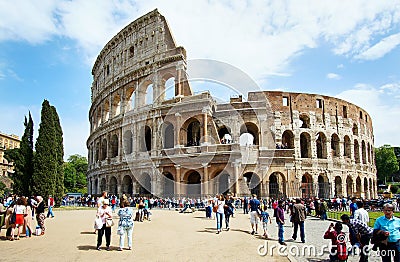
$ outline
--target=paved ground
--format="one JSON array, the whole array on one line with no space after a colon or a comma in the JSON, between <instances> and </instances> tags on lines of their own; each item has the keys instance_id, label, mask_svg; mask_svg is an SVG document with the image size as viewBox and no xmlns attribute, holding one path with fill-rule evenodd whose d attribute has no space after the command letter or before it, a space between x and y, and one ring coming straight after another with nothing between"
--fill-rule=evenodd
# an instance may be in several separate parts
<instances>
[{"instance_id":1,"label":"paved ground","mask_svg":"<svg viewBox=\"0 0 400 262\"><path fill-rule=\"evenodd\" d=\"M265 242L256 236L249 235L250 226L248 215L239 214L232 220L231 230L217 235L215 228L215 220L209 220L205 218L205 213L198 211L192 214L180 214L174 211L153 210L153 218L151 222L146 221L142 223L135 222L133 251L125 250L121 252L117 250L119 238L116 234L116 225L112 230L111 251L99 251L95 249L97 236L93 234L93 225L96 210L77 210L73 211L55 211L55 218L45 220L47 230L44 236L32 236L32 238L22 238L17 241L5 241L5 229L0 232L1 261L94 261L98 260L107 261L122 261L126 260L141 261L266 261L288 261L287 257L263 257L258 255L257 248Z\"/></svg>"}]
</instances>

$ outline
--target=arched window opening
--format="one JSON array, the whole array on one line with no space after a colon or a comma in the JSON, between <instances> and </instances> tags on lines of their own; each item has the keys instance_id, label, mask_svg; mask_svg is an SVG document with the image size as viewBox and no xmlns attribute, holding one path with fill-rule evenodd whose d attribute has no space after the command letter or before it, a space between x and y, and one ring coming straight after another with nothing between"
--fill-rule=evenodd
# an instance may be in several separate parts
<instances>
[{"instance_id":1,"label":"arched window opening","mask_svg":"<svg viewBox=\"0 0 400 262\"><path fill-rule=\"evenodd\" d=\"M327 156L326 137L324 133L320 132L317 135L316 141L317 157L317 158L326 159L327 157Z\"/></svg>"},{"instance_id":2,"label":"arched window opening","mask_svg":"<svg viewBox=\"0 0 400 262\"><path fill-rule=\"evenodd\" d=\"M347 196L349 197L353 196L353 181L351 177L349 175L346 180L347 192Z\"/></svg>"},{"instance_id":3,"label":"arched window opening","mask_svg":"<svg viewBox=\"0 0 400 262\"><path fill-rule=\"evenodd\" d=\"M199 146L200 144L200 123L197 119L195 120L194 120L188 125L187 132L187 146Z\"/></svg>"},{"instance_id":4,"label":"arched window opening","mask_svg":"<svg viewBox=\"0 0 400 262\"><path fill-rule=\"evenodd\" d=\"M108 192L113 195L118 195L117 188L117 180L114 176L112 177L111 178L109 183L109 187Z\"/></svg>"},{"instance_id":5,"label":"arched window opening","mask_svg":"<svg viewBox=\"0 0 400 262\"><path fill-rule=\"evenodd\" d=\"M195 171L193 171L188 175L187 180L187 193L188 197L199 197L201 193L201 177L199 173Z\"/></svg>"},{"instance_id":6,"label":"arched window opening","mask_svg":"<svg viewBox=\"0 0 400 262\"><path fill-rule=\"evenodd\" d=\"M151 176L146 173L142 175L138 181L138 187L137 192L141 195L150 195L151 193Z\"/></svg>"},{"instance_id":7,"label":"arched window opening","mask_svg":"<svg viewBox=\"0 0 400 262\"><path fill-rule=\"evenodd\" d=\"M246 134L250 134L251 136L248 135L247 136L250 140L252 135L253 138L254 139L253 144L255 145L259 145L259 141L258 126L253 123L247 123L243 125L242 125L240 129L240 135L241 141L242 139L242 135L248 133ZM246 141L248 142L247 145L251 145L250 141ZM240 143L242 146L242 140L241 143Z\"/></svg>"},{"instance_id":8,"label":"arched window opening","mask_svg":"<svg viewBox=\"0 0 400 262\"><path fill-rule=\"evenodd\" d=\"M152 145L152 132L150 127L146 125L145 128L145 150L147 151L151 151Z\"/></svg>"},{"instance_id":9,"label":"arched window opening","mask_svg":"<svg viewBox=\"0 0 400 262\"><path fill-rule=\"evenodd\" d=\"M106 191L106 179L104 178L102 178L100 184L100 192Z\"/></svg>"},{"instance_id":10,"label":"arched window opening","mask_svg":"<svg viewBox=\"0 0 400 262\"><path fill-rule=\"evenodd\" d=\"M217 175L218 179L218 193L222 194L226 194L230 192L230 175L227 173L221 173Z\"/></svg>"},{"instance_id":11,"label":"arched window opening","mask_svg":"<svg viewBox=\"0 0 400 262\"><path fill-rule=\"evenodd\" d=\"M111 139L111 147L112 153L111 151L111 156L114 157L118 156L118 136L115 134L114 134Z\"/></svg>"},{"instance_id":12,"label":"arched window opening","mask_svg":"<svg viewBox=\"0 0 400 262\"><path fill-rule=\"evenodd\" d=\"M338 196L343 196L342 187L342 180L340 176L336 176L335 179L335 195Z\"/></svg>"},{"instance_id":13,"label":"arched window opening","mask_svg":"<svg viewBox=\"0 0 400 262\"><path fill-rule=\"evenodd\" d=\"M104 120L105 122L109 120L110 116L110 108L109 103L108 101L104 103L103 112L104 116Z\"/></svg>"},{"instance_id":14,"label":"arched window opening","mask_svg":"<svg viewBox=\"0 0 400 262\"><path fill-rule=\"evenodd\" d=\"M363 164L366 164L367 162L366 149L366 145L364 140L363 139L361 144L362 156L362 160Z\"/></svg>"},{"instance_id":15,"label":"arched window opening","mask_svg":"<svg viewBox=\"0 0 400 262\"><path fill-rule=\"evenodd\" d=\"M356 163L360 163L360 153L359 151L360 149L359 145L358 140L354 140L354 155L355 161Z\"/></svg>"},{"instance_id":16,"label":"arched window opening","mask_svg":"<svg viewBox=\"0 0 400 262\"><path fill-rule=\"evenodd\" d=\"M218 133L219 138L221 143L224 144L228 144L232 143L232 139L230 129L225 126L223 126L219 128Z\"/></svg>"},{"instance_id":17,"label":"arched window opening","mask_svg":"<svg viewBox=\"0 0 400 262\"><path fill-rule=\"evenodd\" d=\"M333 134L331 137L331 144L332 156L335 157L339 157L340 155L340 153L339 138L337 134Z\"/></svg>"},{"instance_id":18,"label":"arched window opening","mask_svg":"<svg viewBox=\"0 0 400 262\"><path fill-rule=\"evenodd\" d=\"M107 151L108 147L107 144L107 140L105 139L103 139L101 147L101 160L105 160L107 157Z\"/></svg>"},{"instance_id":19,"label":"arched window opening","mask_svg":"<svg viewBox=\"0 0 400 262\"><path fill-rule=\"evenodd\" d=\"M122 184L122 193L125 194L129 196L131 196L133 192L133 185L132 180L130 176L127 175L123 177Z\"/></svg>"},{"instance_id":20,"label":"arched window opening","mask_svg":"<svg viewBox=\"0 0 400 262\"><path fill-rule=\"evenodd\" d=\"M166 173L164 173L164 197L173 197L174 193L174 179L172 174L168 172Z\"/></svg>"},{"instance_id":21,"label":"arched window opening","mask_svg":"<svg viewBox=\"0 0 400 262\"><path fill-rule=\"evenodd\" d=\"M129 130L127 130L124 134L124 144L123 142L124 148L124 153L127 154L131 154L133 151L133 135L131 131Z\"/></svg>"},{"instance_id":22,"label":"arched window opening","mask_svg":"<svg viewBox=\"0 0 400 262\"><path fill-rule=\"evenodd\" d=\"M311 156L311 144L310 146L311 139L309 134L307 133L301 133L300 138L300 144L301 154L301 158L310 158Z\"/></svg>"},{"instance_id":23,"label":"arched window opening","mask_svg":"<svg viewBox=\"0 0 400 262\"><path fill-rule=\"evenodd\" d=\"M310 128L310 120L308 116L306 115L300 115L299 119L300 121L300 128Z\"/></svg>"},{"instance_id":24,"label":"arched window opening","mask_svg":"<svg viewBox=\"0 0 400 262\"><path fill-rule=\"evenodd\" d=\"M328 181L328 178L324 175L319 175L318 178L318 197L321 198L329 198L330 194L330 185Z\"/></svg>"},{"instance_id":25,"label":"arched window opening","mask_svg":"<svg viewBox=\"0 0 400 262\"><path fill-rule=\"evenodd\" d=\"M255 173L250 172L245 174L244 173L243 177L251 193L251 194L255 194L258 196L260 196L261 191L260 190L260 180L259 176Z\"/></svg>"},{"instance_id":26,"label":"arched window opening","mask_svg":"<svg viewBox=\"0 0 400 262\"><path fill-rule=\"evenodd\" d=\"M170 123L164 123L163 126L164 129L163 142L164 149L173 148L174 148L174 126Z\"/></svg>"},{"instance_id":27,"label":"arched window opening","mask_svg":"<svg viewBox=\"0 0 400 262\"><path fill-rule=\"evenodd\" d=\"M314 196L313 183L311 175L307 174L305 174L302 176L301 187L301 193L303 198L309 198Z\"/></svg>"},{"instance_id":28,"label":"arched window opening","mask_svg":"<svg viewBox=\"0 0 400 262\"><path fill-rule=\"evenodd\" d=\"M170 77L165 83L165 98L166 100L171 99L175 97L175 79L174 77Z\"/></svg>"},{"instance_id":29,"label":"arched window opening","mask_svg":"<svg viewBox=\"0 0 400 262\"><path fill-rule=\"evenodd\" d=\"M357 124L353 124L352 132L354 136L358 136L358 128Z\"/></svg>"},{"instance_id":30,"label":"arched window opening","mask_svg":"<svg viewBox=\"0 0 400 262\"><path fill-rule=\"evenodd\" d=\"M357 177L356 182L356 195L357 197L361 197L361 181L360 177Z\"/></svg>"},{"instance_id":31,"label":"arched window opening","mask_svg":"<svg viewBox=\"0 0 400 262\"><path fill-rule=\"evenodd\" d=\"M121 106L121 101L120 101L121 99L119 94L118 94L114 96L113 102L112 104L113 114L112 114L114 117L120 114Z\"/></svg>"},{"instance_id":32,"label":"arched window opening","mask_svg":"<svg viewBox=\"0 0 400 262\"><path fill-rule=\"evenodd\" d=\"M97 162L100 158L100 144L98 143L96 143L95 150L95 162Z\"/></svg>"},{"instance_id":33,"label":"arched window opening","mask_svg":"<svg viewBox=\"0 0 400 262\"><path fill-rule=\"evenodd\" d=\"M282 143L283 149L294 149L294 136L292 132L293 131L287 130L282 134Z\"/></svg>"},{"instance_id":34,"label":"arched window opening","mask_svg":"<svg viewBox=\"0 0 400 262\"><path fill-rule=\"evenodd\" d=\"M99 127L101 125L102 121L101 109L99 108L97 112L97 127Z\"/></svg>"},{"instance_id":35,"label":"arched window opening","mask_svg":"<svg viewBox=\"0 0 400 262\"><path fill-rule=\"evenodd\" d=\"M153 99L153 84L149 84L146 88L145 104L147 105L152 104L154 100Z\"/></svg>"}]
</instances>

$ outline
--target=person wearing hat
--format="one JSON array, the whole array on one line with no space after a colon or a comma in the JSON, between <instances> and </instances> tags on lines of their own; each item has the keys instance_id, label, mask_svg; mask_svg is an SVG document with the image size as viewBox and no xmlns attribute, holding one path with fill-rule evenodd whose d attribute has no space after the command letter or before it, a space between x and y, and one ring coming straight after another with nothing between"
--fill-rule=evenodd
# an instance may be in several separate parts
<instances>
[{"instance_id":1,"label":"person wearing hat","mask_svg":"<svg viewBox=\"0 0 400 262\"><path fill-rule=\"evenodd\" d=\"M109 205L109 201L108 199L104 199L103 201L103 205L99 207L97 212L97 216L101 218L103 225L102 229L98 229L97 248L97 250L101 251L102 240L103 234L105 234L106 242L106 250L108 251L110 250L111 234L111 227L107 227L106 224L106 219L108 218L112 218L112 211Z\"/></svg>"}]
</instances>

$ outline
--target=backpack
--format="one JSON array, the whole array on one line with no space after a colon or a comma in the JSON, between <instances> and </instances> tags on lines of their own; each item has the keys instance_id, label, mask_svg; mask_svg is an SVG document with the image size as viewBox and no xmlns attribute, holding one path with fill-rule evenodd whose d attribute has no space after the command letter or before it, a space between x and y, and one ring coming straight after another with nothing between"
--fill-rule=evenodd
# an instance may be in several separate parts
<instances>
[{"instance_id":1,"label":"backpack","mask_svg":"<svg viewBox=\"0 0 400 262\"><path fill-rule=\"evenodd\" d=\"M348 257L347 249L346 244L346 237L344 233L339 233L337 236L337 256L339 261L346 261Z\"/></svg>"}]
</instances>

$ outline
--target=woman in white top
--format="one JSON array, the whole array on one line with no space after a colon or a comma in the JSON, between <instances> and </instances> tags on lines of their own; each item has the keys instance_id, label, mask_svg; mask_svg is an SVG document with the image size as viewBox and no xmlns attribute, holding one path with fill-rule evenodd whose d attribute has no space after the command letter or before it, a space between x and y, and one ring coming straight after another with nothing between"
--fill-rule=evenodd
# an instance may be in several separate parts
<instances>
[{"instance_id":1,"label":"woman in white top","mask_svg":"<svg viewBox=\"0 0 400 262\"><path fill-rule=\"evenodd\" d=\"M14 223L14 228L17 228L17 237L14 239L19 240L20 235L22 232L24 224L24 217L26 214L26 199L22 197L21 197L17 199L15 208L16 218L15 225Z\"/></svg>"},{"instance_id":2,"label":"woman in white top","mask_svg":"<svg viewBox=\"0 0 400 262\"><path fill-rule=\"evenodd\" d=\"M217 227L217 232L215 233L219 234L221 232L223 216L224 216L224 207L225 203L223 195L221 195L223 194L219 195L217 200L216 200L215 204L217 207L216 215Z\"/></svg>"},{"instance_id":3,"label":"woman in white top","mask_svg":"<svg viewBox=\"0 0 400 262\"><path fill-rule=\"evenodd\" d=\"M100 229L98 229L97 248L97 250L101 250L102 238L104 233L105 233L106 243L106 250L108 251L110 250L111 234L111 227L107 227L106 224L106 219L108 218L112 218L112 210L109 205L109 201L108 199L104 199L103 201L103 205L98 208L97 215L99 217L102 219L103 227Z\"/></svg>"}]
</instances>

